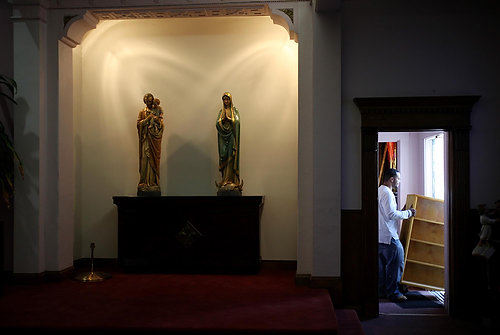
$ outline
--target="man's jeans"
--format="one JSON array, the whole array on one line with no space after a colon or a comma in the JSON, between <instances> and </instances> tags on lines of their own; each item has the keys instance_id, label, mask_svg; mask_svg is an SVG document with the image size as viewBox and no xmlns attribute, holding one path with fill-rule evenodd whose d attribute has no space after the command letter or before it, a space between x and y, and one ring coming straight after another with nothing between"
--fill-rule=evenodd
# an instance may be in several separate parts
<instances>
[{"instance_id":1,"label":"man's jeans","mask_svg":"<svg viewBox=\"0 0 500 335\"><path fill-rule=\"evenodd\" d=\"M379 269L379 297L391 297L401 294L398 288L398 284L401 280L404 266L404 250L400 241L393 238L391 238L391 244L378 243Z\"/></svg>"}]
</instances>

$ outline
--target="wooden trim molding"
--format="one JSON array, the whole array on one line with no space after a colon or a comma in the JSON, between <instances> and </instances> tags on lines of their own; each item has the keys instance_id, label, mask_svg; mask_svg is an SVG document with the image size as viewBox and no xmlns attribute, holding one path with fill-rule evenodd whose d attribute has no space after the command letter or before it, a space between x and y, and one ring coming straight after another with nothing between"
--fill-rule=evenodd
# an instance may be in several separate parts
<instances>
[{"instance_id":1,"label":"wooden trim molding","mask_svg":"<svg viewBox=\"0 0 500 335\"><path fill-rule=\"evenodd\" d=\"M363 233L361 221L362 215L361 209L341 209L341 268L342 290L342 296L343 308L355 309L359 315L363 313L362 303L364 294L363 289L364 285L363 276L365 272L363 260L363 249L359 247L362 245L362 239Z\"/></svg>"},{"instance_id":2,"label":"wooden trim molding","mask_svg":"<svg viewBox=\"0 0 500 335\"><path fill-rule=\"evenodd\" d=\"M341 277L331 276L313 276L309 274L296 274L295 281L296 285L301 286L308 286L312 288L322 288L326 289L339 288L341 287Z\"/></svg>"},{"instance_id":3,"label":"wooden trim molding","mask_svg":"<svg viewBox=\"0 0 500 335\"><path fill-rule=\"evenodd\" d=\"M354 102L360 110L361 116L362 128L373 128L379 131L408 131L431 130L449 130L459 128L466 129L470 129L470 113L474 104L479 100L480 96L432 96L430 97L358 98L354 98Z\"/></svg>"},{"instance_id":4,"label":"wooden trim molding","mask_svg":"<svg viewBox=\"0 0 500 335\"><path fill-rule=\"evenodd\" d=\"M398 97L368 98L355 98L354 102L361 112L362 152L362 184L361 235L362 259L364 268L363 281L363 310L366 317L378 317L378 272L377 267L378 231L377 227L378 207L377 201L378 131L403 131L446 130L449 135L448 160L449 195L447 201L449 205L449 228L449 280L448 291L450 316L460 316L467 312L469 291L467 283L470 252L467 248L467 221L469 209L470 186L469 175L469 149L470 115L473 106L481 96L468 96Z\"/></svg>"}]
</instances>

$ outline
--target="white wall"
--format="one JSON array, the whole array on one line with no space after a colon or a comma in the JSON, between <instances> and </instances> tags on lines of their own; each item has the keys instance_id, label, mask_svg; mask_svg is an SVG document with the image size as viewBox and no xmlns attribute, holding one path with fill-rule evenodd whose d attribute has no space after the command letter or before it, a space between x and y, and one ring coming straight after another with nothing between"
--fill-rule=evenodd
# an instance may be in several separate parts
<instances>
[{"instance_id":1,"label":"white wall","mask_svg":"<svg viewBox=\"0 0 500 335\"><path fill-rule=\"evenodd\" d=\"M400 189L398 195L398 202L400 210L406 202L407 194L414 194L425 195L424 186L424 139L431 136L436 135L443 132L429 132L380 132L378 138L379 142L398 142L398 168L401 173L401 180Z\"/></svg>"},{"instance_id":2,"label":"white wall","mask_svg":"<svg viewBox=\"0 0 500 335\"><path fill-rule=\"evenodd\" d=\"M500 68L497 64L500 51L499 35L500 37L499 3L494 1L472 1L450 2L432 1L357 0L343 2L342 51L342 209L361 209L361 136L359 111L351 100L355 97L445 95L482 95L472 112L472 126L470 143L471 161L471 208L480 203L491 204L500 197L500 159L494 154L500 152L498 125L500 121L500 92Z\"/></svg>"},{"instance_id":3,"label":"white wall","mask_svg":"<svg viewBox=\"0 0 500 335\"><path fill-rule=\"evenodd\" d=\"M409 192L408 190L413 189L416 182L413 175L414 166L413 161L413 153L411 149L409 132L380 132L378 138L378 142L397 142L398 147L397 150L397 168L401 174L401 182L397 202L400 208L404 203Z\"/></svg>"},{"instance_id":4,"label":"white wall","mask_svg":"<svg viewBox=\"0 0 500 335\"><path fill-rule=\"evenodd\" d=\"M135 195L138 179L138 143L136 125L137 114L143 107L142 96L149 91L160 99L165 115L166 129L163 136L160 172L162 195L216 195L215 180L219 179L215 123L223 91L230 91L241 116L241 149L240 170L244 184L243 195L266 195L261 228L261 252L263 259L296 259L297 205L297 44L291 41L285 29L272 23L269 17L246 18L219 18L111 21L101 22L94 31L89 32L81 46L81 104L76 126L75 150L76 156L76 243L80 249L75 252L75 258L88 257L89 242L96 242L96 257L117 257L117 211L111 200L114 195Z\"/></svg>"},{"instance_id":5,"label":"white wall","mask_svg":"<svg viewBox=\"0 0 500 335\"><path fill-rule=\"evenodd\" d=\"M340 30L341 16L338 12L331 12L313 16L313 111L312 115L313 121L313 219L314 224L313 239L313 270L311 274L314 277L340 277L341 254L340 245L341 229L340 225L341 211L341 97L341 60L340 56L341 46L341 34Z\"/></svg>"}]
</instances>

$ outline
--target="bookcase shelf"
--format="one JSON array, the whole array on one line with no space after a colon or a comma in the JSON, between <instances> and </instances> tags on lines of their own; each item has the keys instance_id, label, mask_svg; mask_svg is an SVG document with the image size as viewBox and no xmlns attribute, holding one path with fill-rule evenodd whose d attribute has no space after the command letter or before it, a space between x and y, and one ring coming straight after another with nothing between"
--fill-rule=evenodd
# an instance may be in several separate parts
<instances>
[{"instance_id":1,"label":"bookcase shelf","mask_svg":"<svg viewBox=\"0 0 500 335\"><path fill-rule=\"evenodd\" d=\"M444 225L444 222L441 222L427 219L418 217L415 217L414 220L426 222L435 224Z\"/></svg>"},{"instance_id":2,"label":"bookcase shelf","mask_svg":"<svg viewBox=\"0 0 500 335\"><path fill-rule=\"evenodd\" d=\"M403 221L401 233L401 241L403 245L405 253L405 263L402 281L403 284L426 289L440 290L444 290L444 202L443 200L412 194L408 194L406 204L407 208L415 208L417 212L415 217Z\"/></svg>"},{"instance_id":3,"label":"bookcase shelf","mask_svg":"<svg viewBox=\"0 0 500 335\"><path fill-rule=\"evenodd\" d=\"M413 238L411 238L411 241L414 242L427 244L432 245L443 247L444 247L444 244L432 242L430 241L421 240Z\"/></svg>"},{"instance_id":4,"label":"bookcase shelf","mask_svg":"<svg viewBox=\"0 0 500 335\"><path fill-rule=\"evenodd\" d=\"M414 263L426 266L434 267L444 269L444 266L442 265L434 264L420 261L409 259L407 259L407 262Z\"/></svg>"}]
</instances>

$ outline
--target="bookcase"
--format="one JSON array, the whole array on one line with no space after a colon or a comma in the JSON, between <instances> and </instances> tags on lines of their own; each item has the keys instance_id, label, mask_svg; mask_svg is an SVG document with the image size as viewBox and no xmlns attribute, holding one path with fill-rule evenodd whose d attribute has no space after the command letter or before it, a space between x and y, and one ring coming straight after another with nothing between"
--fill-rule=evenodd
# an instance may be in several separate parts
<instances>
[{"instance_id":1,"label":"bookcase","mask_svg":"<svg viewBox=\"0 0 500 335\"><path fill-rule=\"evenodd\" d=\"M408 209L412 207L416 209L416 216L403 221L400 238L404 248L405 254L405 264L402 279L402 283L410 286L433 290L444 290L444 201L439 199L432 198L414 194L407 195L406 208Z\"/></svg>"}]
</instances>

